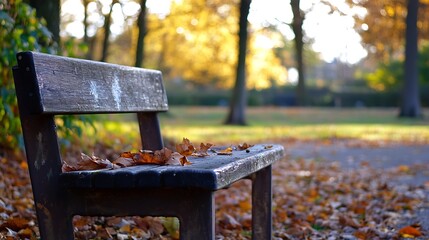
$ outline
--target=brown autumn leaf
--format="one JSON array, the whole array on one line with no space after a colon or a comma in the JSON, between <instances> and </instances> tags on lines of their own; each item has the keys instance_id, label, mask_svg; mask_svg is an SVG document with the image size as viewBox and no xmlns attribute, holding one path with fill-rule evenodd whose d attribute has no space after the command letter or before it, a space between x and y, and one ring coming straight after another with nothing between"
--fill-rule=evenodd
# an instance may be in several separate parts
<instances>
[{"instance_id":1,"label":"brown autumn leaf","mask_svg":"<svg viewBox=\"0 0 429 240\"><path fill-rule=\"evenodd\" d=\"M203 144L205 143L200 143L200 145L199 149L198 149L194 152L193 156L202 157L208 156L209 154L208 155L208 150L214 145L210 143Z\"/></svg>"},{"instance_id":2,"label":"brown autumn leaf","mask_svg":"<svg viewBox=\"0 0 429 240\"><path fill-rule=\"evenodd\" d=\"M367 234L365 233L367 232L359 231L360 230L356 231L353 233L353 237L354 236L358 239L363 239L363 240L368 238Z\"/></svg>"},{"instance_id":3,"label":"brown autumn leaf","mask_svg":"<svg viewBox=\"0 0 429 240\"><path fill-rule=\"evenodd\" d=\"M177 152L173 152L173 151L169 149L164 147L163 149L155 151L155 152L148 150L143 150L138 153L135 153L133 157L134 162L138 165L141 164L146 164L169 165L187 165L191 163L186 159L186 157Z\"/></svg>"},{"instance_id":4,"label":"brown autumn leaf","mask_svg":"<svg viewBox=\"0 0 429 240\"><path fill-rule=\"evenodd\" d=\"M22 229L18 231L18 234L21 239L36 239L36 236L34 231L30 228L24 228L26 229Z\"/></svg>"},{"instance_id":5,"label":"brown autumn leaf","mask_svg":"<svg viewBox=\"0 0 429 240\"><path fill-rule=\"evenodd\" d=\"M132 158L120 157L116 159L113 162L113 164L115 164L123 168L123 167L127 167L135 165L135 163L133 159Z\"/></svg>"},{"instance_id":6,"label":"brown autumn leaf","mask_svg":"<svg viewBox=\"0 0 429 240\"><path fill-rule=\"evenodd\" d=\"M18 217L14 218L10 218L6 220L2 225L1 223L0 229L8 228L14 231L18 231L22 229L27 228L29 224L29 221L26 219Z\"/></svg>"},{"instance_id":7,"label":"brown autumn leaf","mask_svg":"<svg viewBox=\"0 0 429 240\"><path fill-rule=\"evenodd\" d=\"M189 165L193 164L188 160L186 156L182 156L184 157L180 158L180 162L182 166Z\"/></svg>"},{"instance_id":8,"label":"brown autumn leaf","mask_svg":"<svg viewBox=\"0 0 429 240\"><path fill-rule=\"evenodd\" d=\"M417 237L422 236L422 235L421 231L417 228L413 226L408 226L401 228L398 232L399 236L405 238L413 238Z\"/></svg>"},{"instance_id":9,"label":"brown autumn leaf","mask_svg":"<svg viewBox=\"0 0 429 240\"><path fill-rule=\"evenodd\" d=\"M147 164L151 164L164 165L165 162L163 158L159 152L155 152L148 150L144 150L137 153L135 154L133 158L134 162L138 165Z\"/></svg>"},{"instance_id":10,"label":"brown autumn leaf","mask_svg":"<svg viewBox=\"0 0 429 240\"><path fill-rule=\"evenodd\" d=\"M360 226L360 224L356 222L353 218L343 215L340 215L339 218L339 223L343 226L347 226L352 227L358 229Z\"/></svg>"},{"instance_id":11,"label":"brown autumn leaf","mask_svg":"<svg viewBox=\"0 0 429 240\"><path fill-rule=\"evenodd\" d=\"M89 156L83 153L81 153L81 161L78 162L77 167L78 170L89 170L108 169L113 169L114 167L113 165L110 161L106 159L102 159L98 157L94 156Z\"/></svg>"},{"instance_id":12,"label":"brown autumn leaf","mask_svg":"<svg viewBox=\"0 0 429 240\"><path fill-rule=\"evenodd\" d=\"M173 152L169 157L168 161L164 164L169 165L182 165L180 159L185 156L183 156L177 152Z\"/></svg>"},{"instance_id":13,"label":"brown autumn leaf","mask_svg":"<svg viewBox=\"0 0 429 240\"><path fill-rule=\"evenodd\" d=\"M218 155L232 155L232 148L230 147L226 147L228 148L218 151L217 152Z\"/></svg>"},{"instance_id":14,"label":"brown autumn leaf","mask_svg":"<svg viewBox=\"0 0 429 240\"><path fill-rule=\"evenodd\" d=\"M120 154L120 157L127 158L131 158L132 159L134 157L135 153L128 152L124 152Z\"/></svg>"},{"instance_id":15,"label":"brown autumn leaf","mask_svg":"<svg viewBox=\"0 0 429 240\"><path fill-rule=\"evenodd\" d=\"M136 219L136 221L135 222L138 228L143 230L146 232L150 232L154 235L158 235L162 233L165 229L162 223L159 219L160 218L156 217L147 216L142 218Z\"/></svg>"},{"instance_id":16,"label":"brown autumn leaf","mask_svg":"<svg viewBox=\"0 0 429 240\"><path fill-rule=\"evenodd\" d=\"M191 164L186 157L177 152L173 152L169 157L167 163L166 161L165 165L180 165L184 166L185 165L189 165Z\"/></svg>"},{"instance_id":17,"label":"brown autumn leaf","mask_svg":"<svg viewBox=\"0 0 429 240\"><path fill-rule=\"evenodd\" d=\"M184 156L189 156L193 154L195 150L195 148L187 138L183 138L182 143L178 144L176 144L176 148L177 152Z\"/></svg>"},{"instance_id":18,"label":"brown autumn leaf","mask_svg":"<svg viewBox=\"0 0 429 240\"><path fill-rule=\"evenodd\" d=\"M77 167L75 166L73 166L64 161L62 167L62 172L65 172L78 171Z\"/></svg>"},{"instance_id":19,"label":"brown autumn leaf","mask_svg":"<svg viewBox=\"0 0 429 240\"><path fill-rule=\"evenodd\" d=\"M186 165L191 165L192 163L188 161L187 157L180 154L181 153L171 151L170 149L166 148L164 148L166 152L166 156L165 154L166 160L165 165L179 165L179 164L183 166Z\"/></svg>"},{"instance_id":20,"label":"brown autumn leaf","mask_svg":"<svg viewBox=\"0 0 429 240\"><path fill-rule=\"evenodd\" d=\"M81 228L90 223L89 219L84 217L78 216L76 218L75 216L73 223L74 227L79 228Z\"/></svg>"},{"instance_id":21,"label":"brown autumn leaf","mask_svg":"<svg viewBox=\"0 0 429 240\"><path fill-rule=\"evenodd\" d=\"M220 219L220 224L224 227L222 228L231 229L241 229L242 227L240 223L232 216L229 214L225 212Z\"/></svg>"},{"instance_id":22,"label":"brown autumn leaf","mask_svg":"<svg viewBox=\"0 0 429 240\"><path fill-rule=\"evenodd\" d=\"M252 208L251 202L250 201L242 200L243 201L239 201L238 206L239 206L241 210L246 211L250 211Z\"/></svg>"},{"instance_id":23,"label":"brown autumn leaf","mask_svg":"<svg viewBox=\"0 0 429 240\"><path fill-rule=\"evenodd\" d=\"M94 156L89 156L83 153L81 153L81 159L75 164L71 164L63 161L62 170L64 172L76 171L89 170L108 169L112 169L115 168L114 164L108 160L106 159L102 159L98 157Z\"/></svg>"},{"instance_id":24,"label":"brown autumn leaf","mask_svg":"<svg viewBox=\"0 0 429 240\"><path fill-rule=\"evenodd\" d=\"M150 150L141 150L140 152L136 153L131 153L133 154L133 158L134 162L138 165L145 164L149 164L154 163L154 152Z\"/></svg>"},{"instance_id":25,"label":"brown autumn leaf","mask_svg":"<svg viewBox=\"0 0 429 240\"><path fill-rule=\"evenodd\" d=\"M165 147L163 149L155 151L154 154L154 156L156 160L156 162L159 162L161 166L162 165L165 165L168 161L170 158L173 152L173 151Z\"/></svg>"},{"instance_id":26,"label":"brown autumn leaf","mask_svg":"<svg viewBox=\"0 0 429 240\"><path fill-rule=\"evenodd\" d=\"M253 146L253 145L245 143L241 144L240 143L237 147L237 149L241 151L244 150L245 150Z\"/></svg>"}]
</instances>

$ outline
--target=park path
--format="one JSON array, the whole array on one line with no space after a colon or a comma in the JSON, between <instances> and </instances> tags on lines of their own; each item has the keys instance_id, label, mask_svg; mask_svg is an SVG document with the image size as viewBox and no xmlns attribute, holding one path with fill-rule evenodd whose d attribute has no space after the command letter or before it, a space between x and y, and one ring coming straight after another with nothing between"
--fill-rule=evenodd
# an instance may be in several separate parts
<instances>
[{"instance_id":1,"label":"park path","mask_svg":"<svg viewBox=\"0 0 429 240\"><path fill-rule=\"evenodd\" d=\"M311 160L320 160L339 163L342 169L346 171L358 168L363 164L367 164L372 167L377 169L388 170L394 168L408 168L413 170L409 174L403 175L399 175L393 180L392 184L401 184L418 187L424 186L427 202L420 208L416 214L416 219L408 219L400 225L412 224L415 222L419 222L424 230L429 230L429 193L428 189L429 181L429 145L391 144L370 144L346 141L333 141L326 144L318 142L297 142L290 144L286 147L286 154L289 159L296 159L301 158Z\"/></svg>"},{"instance_id":2,"label":"park path","mask_svg":"<svg viewBox=\"0 0 429 240\"><path fill-rule=\"evenodd\" d=\"M413 174L405 177L401 176L397 181L418 186L429 182L429 145L412 145L390 144L380 145L362 144L345 141L335 141L328 144L323 144L312 142L298 142L291 144L286 147L286 153L290 158L321 159L338 162L343 169L347 170L359 167L362 164L369 164L372 168L385 169L394 168L402 166L420 166L419 170Z\"/></svg>"}]
</instances>

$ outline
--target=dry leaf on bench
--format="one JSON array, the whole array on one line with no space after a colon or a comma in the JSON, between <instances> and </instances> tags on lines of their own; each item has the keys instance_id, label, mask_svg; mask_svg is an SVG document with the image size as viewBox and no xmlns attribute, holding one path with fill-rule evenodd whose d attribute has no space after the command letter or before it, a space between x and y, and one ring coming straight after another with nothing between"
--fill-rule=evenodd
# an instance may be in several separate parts
<instances>
[{"instance_id":1,"label":"dry leaf on bench","mask_svg":"<svg viewBox=\"0 0 429 240\"><path fill-rule=\"evenodd\" d=\"M149 150L143 150L139 152L134 154L133 158L134 162L138 165L147 164L162 164L157 162L156 161L154 158L154 152Z\"/></svg>"},{"instance_id":2,"label":"dry leaf on bench","mask_svg":"<svg viewBox=\"0 0 429 240\"><path fill-rule=\"evenodd\" d=\"M197 149L193 155L193 156L202 157L209 156L208 151L213 145L214 144L206 143L207 144L201 143L199 149Z\"/></svg>"},{"instance_id":3,"label":"dry leaf on bench","mask_svg":"<svg viewBox=\"0 0 429 240\"><path fill-rule=\"evenodd\" d=\"M121 167L127 167L135 165L135 163L133 159L132 158L120 157L113 161L113 164L115 164Z\"/></svg>"},{"instance_id":4,"label":"dry leaf on bench","mask_svg":"<svg viewBox=\"0 0 429 240\"><path fill-rule=\"evenodd\" d=\"M182 165L181 162L181 160L184 156L180 154L177 152L173 152L170 156L167 162L166 161L166 165Z\"/></svg>"},{"instance_id":5,"label":"dry leaf on bench","mask_svg":"<svg viewBox=\"0 0 429 240\"><path fill-rule=\"evenodd\" d=\"M81 161L78 162L78 170L88 170L107 169L112 169L113 167L113 165L109 160L100 158L95 156L91 156L91 157L85 154L81 153Z\"/></svg>"},{"instance_id":6,"label":"dry leaf on bench","mask_svg":"<svg viewBox=\"0 0 429 240\"><path fill-rule=\"evenodd\" d=\"M218 155L232 155L232 149L233 148L229 147L228 148L218 151L217 152Z\"/></svg>"},{"instance_id":7,"label":"dry leaf on bench","mask_svg":"<svg viewBox=\"0 0 429 240\"><path fill-rule=\"evenodd\" d=\"M244 144L240 144L237 146L238 150L245 150L253 146L253 145L248 144L246 143L242 143Z\"/></svg>"},{"instance_id":8,"label":"dry leaf on bench","mask_svg":"<svg viewBox=\"0 0 429 240\"><path fill-rule=\"evenodd\" d=\"M163 165L168 161L168 157L171 155L172 151L166 148L163 148L163 149L155 151L155 152L148 150L143 150L138 153L135 154L133 158L137 165L146 164L152 164Z\"/></svg>"},{"instance_id":9,"label":"dry leaf on bench","mask_svg":"<svg viewBox=\"0 0 429 240\"><path fill-rule=\"evenodd\" d=\"M114 164L112 164L109 160L100 158L95 156L89 156L83 153L81 153L81 160L77 162L77 164L76 165L72 165L65 162L63 163L62 170L63 172L76 171L89 170L108 169L112 169L114 168Z\"/></svg>"},{"instance_id":10,"label":"dry leaf on bench","mask_svg":"<svg viewBox=\"0 0 429 240\"><path fill-rule=\"evenodd\" d=\"M62 172L65 172L78 171L77 167L75 166L73 166L64 161L62 167Z\"/></svg>"},{"instance_id":11,"label":"dry leaf on bench","mask_svg":"<svg viewBox=\"0 0 429 240\"><path fill-rule=\"evenodd\" d=\"M195 150L195 148L187 138L183 138L182 143L178 144L176 144L176 148L177 152L184 156L189 156L193 154Z\"/></svg>"},{"instance_id":12,"label":"dry leaf on bench","mask_svg":"<svg viewBox=\"0 0 429 240\"><path fill-rule=\"evenodd\" d=\"M189 161L188 160L186 156L182 156L184 157L180 158L180 162L182 166L186 165L190 165L193 164Z\"/></svg>"}]
</instances>

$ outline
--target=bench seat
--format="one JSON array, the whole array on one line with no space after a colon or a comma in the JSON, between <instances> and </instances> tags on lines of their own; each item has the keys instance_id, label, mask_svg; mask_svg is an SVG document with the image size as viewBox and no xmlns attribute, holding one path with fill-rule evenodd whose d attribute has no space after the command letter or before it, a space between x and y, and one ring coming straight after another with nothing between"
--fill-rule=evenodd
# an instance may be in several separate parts
<instances>
[{"instance_id":1,"label":"bench seat","mask_svg":"<svg viewBox=\"0 0 429 240\"><path fill-rule=\"evenodd\" d=\"M62 173L60 177L64 187L71 188L142 188L167 187L201 188L209 190L217 190L225 187L238 180L271 164L283 154L283 147L279 145L274 145L260 144L247 149L250 151L233 151L233 155L219 155L212 153L205 157L187 157L192 164L183 166L171 166L141 165L117 169L85 171L79 171Z\"/></svg>"}]
</instances>

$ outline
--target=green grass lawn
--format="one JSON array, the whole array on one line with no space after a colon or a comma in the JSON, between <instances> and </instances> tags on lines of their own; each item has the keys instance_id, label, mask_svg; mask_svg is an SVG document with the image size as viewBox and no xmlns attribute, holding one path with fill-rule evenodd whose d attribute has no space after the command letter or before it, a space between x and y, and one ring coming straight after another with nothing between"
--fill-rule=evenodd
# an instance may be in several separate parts
<instances>
[{"instance_id":1,"label":"green grass lawn","mask_svg":"<svg viewBox=\"0 0 429 240\"><path fill-rule=\"evenodd\" d=\"M386 140L424 143L429 142L429 119L401 119L397 117L398 110L393 108L290 108L260 107L247 109L248 126L227 126L222 124L227 114L228 109L219 107L176 107L172 106L168 113L161 113L160 119L163 135L175 142L179 142L184 136L195 142L209 142L217 144L249 142L254 143L264 141L279 141L283 139L314 140L319 140L335 138L350 138L366 140ZM106 131L98 131L99 137L105 140L112 136L119 134L122 141L136 140L138 135L137 124L130 121L133 117L128 116L119 118L120 124L109 120L104 121ZM429 109L425 109L425 116L429 115Z\"/></svg>"}]
</instances>

